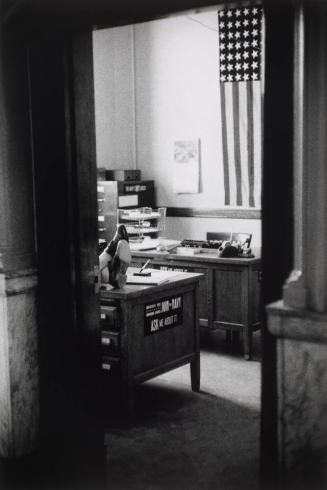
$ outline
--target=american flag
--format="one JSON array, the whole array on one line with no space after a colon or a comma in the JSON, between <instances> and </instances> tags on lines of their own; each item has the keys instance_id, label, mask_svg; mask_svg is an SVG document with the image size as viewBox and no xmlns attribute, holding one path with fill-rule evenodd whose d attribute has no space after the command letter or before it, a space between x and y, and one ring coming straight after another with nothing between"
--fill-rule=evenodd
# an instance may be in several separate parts
<instances>
[{"instance_id":1,"label":"american flag","mask_svg":"<svg viewBox=\"0 0 327 490\"><path fill-rule=\"evenodd\" d=\"M220 82L222 125L222 141L225 199L225 205L259 208L261 200L261 166L262 162L261 153L262 148L261 139L261 116L262 112L261 91L261 48L262 6L253 6L225 9L218 12L220 62Z\"/></svg>"}]
</instances>

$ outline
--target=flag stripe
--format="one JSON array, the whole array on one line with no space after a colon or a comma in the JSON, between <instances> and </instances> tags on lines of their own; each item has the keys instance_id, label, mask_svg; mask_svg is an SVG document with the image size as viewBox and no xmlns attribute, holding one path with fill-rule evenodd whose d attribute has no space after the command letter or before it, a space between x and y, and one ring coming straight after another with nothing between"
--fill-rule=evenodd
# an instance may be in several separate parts
<instances>
[{"instance_id":1,"label":"flag stripe","mask_svg":"<svg viewBox=\"0 0 327 490\"><path fill-rule=\"evenodd\" d=\"M240 117L239 106L239 95L238 88L237 84L233 83L232 86L233 108L234 135L235 170L236 178L236 202L237 206L242 205L242 180L241 163L240 140L240 132L239 121Z\"/></svg>"},{"instance_id":2,"label":"flag stripe","mask_svg":"<svg viewBox=\"0 0 327 490\"><path fill-rule=\"evenodd\" d=\"M256 207L261 207L261 188L262 146L262 119L261 114L262 110L261 93L261 86L260 82L253 82L253 109L254 123L253 121L254 129L254 198Z\"/></svg>"},{"instance_id":3,"label":"flag stripe","mask_svg":"<svg viewBox=\"0 0 327 490\"><path fill-rule=\"evenodd\" d=\"M248 159L247 136L248 127L247 122L247 95L246 82L238 82L239 94L239 103L240 111L239 109L240 125L240 148L241 158L242 180L242 189L243 205L249 207L249 188Z\"/></svg>"},{"instance_id":4,"label":"flag stripe","mask_svg":"<svg viewBox=\"0 0 327 490\"><path fill-rule=\"evenodd\" d=\"M221 109L222 131L222 142L223 158L224 178L225 200L225 205L230 205L230 198L229 175L228 160L227 137L227 130L226 117L226 113L225 88L224 90L225 85L221 83L220 85L221 89Z\"/></svg>"},{"instance_id":5,"label":"flag stripe","mask_svg":"<svg viewBox=\"0 0 327 490\"><path fill-rule=\"evenodd\" d=\"M230 197L230 203L232 206L236 206L236 168L235 170L234 132L233 96L232 89L232 83L225 83L225 100L226 104L225 108L226 112L226 121L227 141L228 159L229 175Z\"/></svg>"},{"instance_id":6,"label":"flag stripe","mask_svg":"<svg viewBox=\"0 0 327 490\"><path fill-rule=\"evenodd\" d=\"M253 87L252 82L247 82L247 102L248 124L248 164L249 186L249 207L255 207L254 198L254 150L253 145L254 147L253 128L254 124L253 119Z\"/></svg>"}]
</instances>

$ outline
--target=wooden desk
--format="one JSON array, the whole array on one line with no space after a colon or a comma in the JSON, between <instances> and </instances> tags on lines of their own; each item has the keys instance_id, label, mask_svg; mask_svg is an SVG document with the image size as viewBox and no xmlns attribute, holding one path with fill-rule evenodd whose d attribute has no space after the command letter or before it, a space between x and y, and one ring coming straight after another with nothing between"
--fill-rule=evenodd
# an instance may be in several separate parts
<instances>
[{"instance_id":1,"label":"wooden desk","mask_svg":"<svg viewBox=\"0 0 327 490\"><path fill-rule=\"evenodd\" d=\"M214 251L210 251L193 255L188 255L169 253L162 253L154 251L145 251L143 252L132 252L132 266L141 266L147 259L151 257L150 267L166 270L203 273L199 287L199 316L200 326L212 329L222 329L229 333L238 332L243 334L244 356L247 360L251 359L252 341L252 332L262 327L260 315L261 305L260 283L261 277L261 258L219 258Z\"/></svg>"},{"instance_id":2,"label":"wooden desk","mask_svg":"<svg viewBox=\"0 0 327 490\"><path fill-rule=\"evenodd\" d=\"M174 273L168 282L157 286L127 285L122 289L109 289L101 292L101 314L103 357L103 370L108 372L108 379L115 370L120 379L124 405L128 412L133 412L133 388L137 384L188 363L190 364L191 386L193 391L200 391L200 361L198 309L198 286L201 275L196 273Z\"/></svg>"}]
</instances>

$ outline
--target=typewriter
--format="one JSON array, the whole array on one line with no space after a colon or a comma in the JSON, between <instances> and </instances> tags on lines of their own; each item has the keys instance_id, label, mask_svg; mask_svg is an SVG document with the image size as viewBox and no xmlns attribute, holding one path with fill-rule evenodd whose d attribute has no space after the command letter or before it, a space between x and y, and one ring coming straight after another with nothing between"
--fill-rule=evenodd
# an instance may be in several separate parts
<instances>
[{"instance_id":1,"label":"typewriter","mask_svg":"<svg viewBox=\"0 0 327 490\"><path fill-rule=\"evenodd\" d=\"M250 234L230 234L228 239L214 239L214 233L207 233L208 239L206 240L199 240L185 239L181 241L177 251L179 253L194 254L204 252L216 252L218 256L227 257L234 257L239 256L248 258L253 257L250 246L252 235Z\"/></svg>"},{"instance_id":2,"label":"typewriter","mask_svg":"<svg viewBox=\"0 0 327 490\"><path fill-rule=\"evenodd\" d=\"M222 244L223 240L200 240L184 239L180 244L181 247L192 248L215 249L218 249Z\"/></svg>"}]
</instances>

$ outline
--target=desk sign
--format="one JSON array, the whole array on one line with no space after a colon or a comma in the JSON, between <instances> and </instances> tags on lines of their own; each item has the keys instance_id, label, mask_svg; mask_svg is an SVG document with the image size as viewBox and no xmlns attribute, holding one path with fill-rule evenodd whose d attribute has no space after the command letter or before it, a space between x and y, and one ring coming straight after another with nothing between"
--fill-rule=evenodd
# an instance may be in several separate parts
<instances>
[{"instance_id":1,"label":"desk sign","mask_svg":"<svg viewBox=\"0 0 327 490\"><path fill-rule=\"evenodd\" d=\"M158 302L154 302L144 305L144 335L146 336L169 329L170 328L175 327L183 323L183 297L180 295L163 299Z\"/></svg>"}]
</instances>

